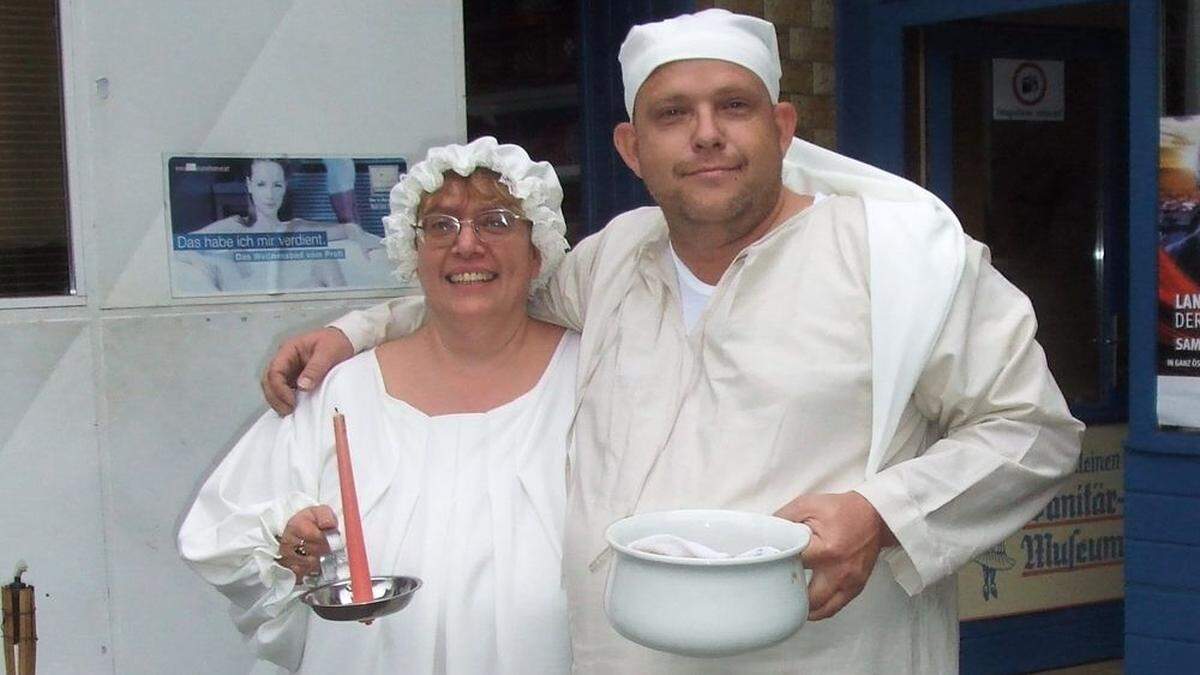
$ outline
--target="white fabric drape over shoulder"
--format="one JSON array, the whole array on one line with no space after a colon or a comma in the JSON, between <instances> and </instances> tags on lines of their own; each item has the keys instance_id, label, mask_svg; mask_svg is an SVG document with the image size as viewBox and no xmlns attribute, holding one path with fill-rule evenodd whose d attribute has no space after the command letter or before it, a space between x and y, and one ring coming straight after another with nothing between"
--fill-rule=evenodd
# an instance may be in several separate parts
<instances>
[{"instance_id":1,"label":"white fabric drape over shoulder","mask_svg":"<svg viewBox=\"0 0 1200 675\"><path fill-rule=\"evenodd\" d=\"M883 466L886 444L891 440L907 402L950 309L950 303L964 269L965 241L959 220L941 200L920 186L877 168L799 139L793 139L783 163L783 183L799 194L828 192L862 197L868 229L869 249L888 253L870 257L872 355L873 379L872 438L866 472L868 477Z\"/></svg>"},{"instance_id":2,"label":"white fabric drape over shoulder","mask_svg":"<svg viewBox=\"0 0 1200 675\"><path fill-rule=\"evenodd\" d=\"M567 333L535 389L487 413L430 417L387 395L373 350L337 367L314 394L302 398L294 414L282 419L268 411L244 436L205 483L180 530L180 551L195 570L232 600L231 614L262 660L305 673L549 673L566 671L569 664L565 596L560 583L567 433L573 411L578 335ZM322 621L299 602L293 573L275 564L276 537L297 510L318 503L329 504L342 517L330 418L335 405L345 414L371 574L417 576L425 582L407 609L369 625ZM256 671L271 672L269 664L261 663Z\"/></svg>"}]
</instances>

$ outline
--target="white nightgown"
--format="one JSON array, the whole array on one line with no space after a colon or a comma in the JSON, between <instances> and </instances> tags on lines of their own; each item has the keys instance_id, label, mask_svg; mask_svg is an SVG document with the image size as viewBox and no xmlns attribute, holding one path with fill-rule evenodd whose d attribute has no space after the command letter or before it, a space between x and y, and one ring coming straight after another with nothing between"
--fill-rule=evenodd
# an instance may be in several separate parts
<instances>
[{"instance_id":1,"label":"white nightgown","mask_svg":"<svg viewBox=\"0 0 1200 675\"><path fill-rule=\"evenodd\" d=\"M519 398L485 413L430 416L387 394L374 351L366 352L334 369L317 392L301 398L294 414L283 419L268 411L238 443L203 486L179 533L180 552L198 573L232 600L231 614L261 659L304 673L565 673L570 663L565 594L561 582L561 547L565 501L567 437L573 414L578 335L567 332L537 385ZM342 517L330 418L335 405L345 414L371 574L417 576L425 583L406 609L368 625L323 621L299 602L293 574L272 561L278 550L275 538L296 511L317 503L329 504ZM275 672L277 668L261 661L253 672Z\"/></svg>"}]
</instances>

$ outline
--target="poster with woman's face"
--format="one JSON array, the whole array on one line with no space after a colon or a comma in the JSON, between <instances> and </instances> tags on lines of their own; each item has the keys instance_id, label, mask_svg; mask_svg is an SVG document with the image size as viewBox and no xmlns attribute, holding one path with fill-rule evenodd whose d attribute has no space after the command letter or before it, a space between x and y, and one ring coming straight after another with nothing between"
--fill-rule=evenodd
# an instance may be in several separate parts
<instances>
[{"instance_id":1,"label":"poster with woman's face","mask_svg":"<svg viewBox=\"0 0 1200 675\"><path fill-rule=\"evenodd\" d=\"M165 157L172 294L176 298L239 295L254 295L339 290L390 289L398 287L383 241L382 217L387 215L389 193L407 167L402 158L179 156Z\"/></svg>"}]
</instances>

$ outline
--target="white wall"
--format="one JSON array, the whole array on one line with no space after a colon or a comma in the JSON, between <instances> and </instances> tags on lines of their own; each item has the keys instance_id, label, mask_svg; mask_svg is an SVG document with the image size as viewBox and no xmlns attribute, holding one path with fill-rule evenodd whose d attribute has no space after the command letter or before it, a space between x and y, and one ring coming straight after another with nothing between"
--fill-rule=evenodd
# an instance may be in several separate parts
<instances>
[{"instance_id":1,"label":"white wall","mask_svg":"<svg viewBox=\"0 0 1200 675\"><path fill-rule=\"evenodd\" d=\"M247 299L178 301L170 299L162 153L420 156L427 146L466 137L461 9L457 0L61 0L72 219L79 296L63 301L0 301L0 501L0 576L23 557L38 591L39 673L245 672L252 659L226 615L225 601L178 561L173 537L181 516L206 473L262 409L257 387L258 373L279 338L373 301L369 294L312 294Z\"/></svg>"}]
</instances>

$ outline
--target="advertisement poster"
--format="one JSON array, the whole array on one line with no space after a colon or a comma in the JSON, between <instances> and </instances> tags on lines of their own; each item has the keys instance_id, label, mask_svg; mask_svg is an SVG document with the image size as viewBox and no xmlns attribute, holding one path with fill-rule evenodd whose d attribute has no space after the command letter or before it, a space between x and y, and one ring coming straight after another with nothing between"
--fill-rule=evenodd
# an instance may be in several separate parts
<instances>
[{"instance_id":1,"label":"advertisement poster","mask_svg":"<svg viewBox=\"0 0 1200 675\"><path fill-rule=\"evenodd\" d=\"M1200 116L1162 118L1160 122L1158 254L1157 408L1159 426L1171 428L1200 428L1200 189L1197 185L1198 152L1200 148Z\"/></svg>"},{"instance_id":2,"label":"advertisement poster","mask_svg":"<svg viewBox=\"0 0 1200 675\"><path fill-rule=\"evenodd\" d=\"M1123 533L1124 494L1122 441L1128 432L1125 426L1101 426L1087 429L1076 473L1028 525L1001 544L975 558L959 572L959 615L962 620L993 618L1114 600L1123 597L1124 538Z\"/></svg>"},{"instance_id":3,"label":"advertisement poster","mask_svg":"<svg viewBox=\"0 0 1200 675\"><path fill-rule=\"evenodd\" d=\"M172 296L180 298L341 290L388 289L398 286L382 240L384 234L381 218L388 213L388 194L407 167L401 158L327 158L200 156L166 156L165 160Z\"/></svg>"}]
</instances>

